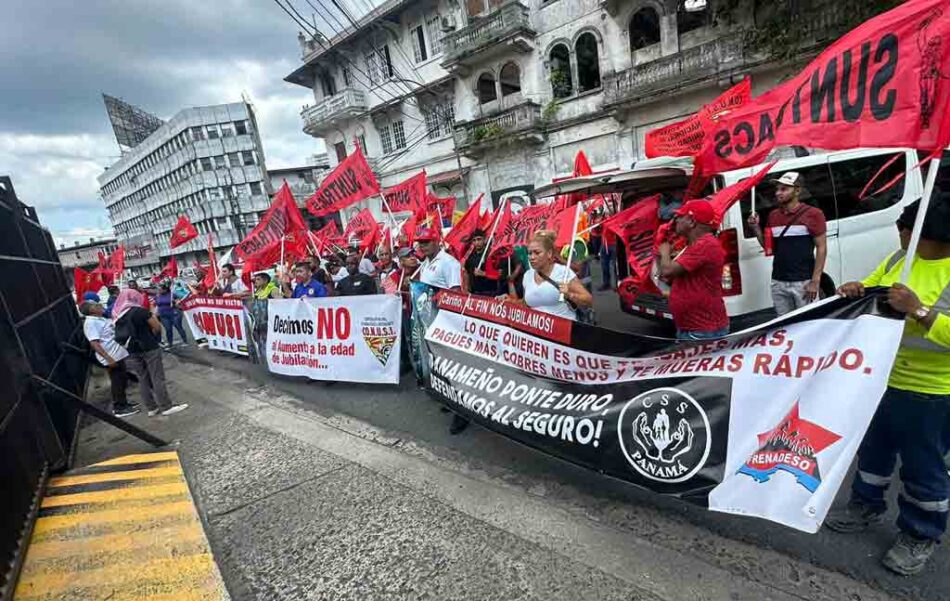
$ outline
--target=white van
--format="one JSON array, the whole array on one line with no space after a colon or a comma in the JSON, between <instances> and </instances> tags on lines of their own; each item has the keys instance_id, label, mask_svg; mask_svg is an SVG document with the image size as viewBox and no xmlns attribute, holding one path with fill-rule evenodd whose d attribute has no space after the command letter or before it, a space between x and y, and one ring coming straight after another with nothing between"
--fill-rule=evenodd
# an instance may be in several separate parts
<instances>
[{"instance_id":1,"label":"white van","mask_svg":"<svg viewBox=\"0 0 950 601\"><path fill-rule=\"evenodd\" d=\"M821 289L823 295L831 295L842 282L862 279L899 245L895 222L903 207L922 196L923 182L919 170L913 168L918 162L916 151L905 149L857 149L780 160L755 190L733 206L723 217L718 236L728 254L722 282L726 305L733 329L760 323L774 316L770 290L772 257L767 256L746 223L753 201L763 223L775 205L773 180L788 171L800 172L803 184L802 201L820 208L826 216L828 253ZM535 190L535 197L569 192L622 193L626 203L656 192L683 190L692 172L687 159L658 159L636 163L633 170L596 177L577 178ZM665 297L643 293L630 305L621 307L624 311L664 319L671 319ZM717 175L712 185L718 189L749 177L765 166L760 165ZM871 189L871 193L903 172L904 178L883 193L859 200L862 189L883 168ZM618 268L625 277L626 262L622 249L618 249ZM942 166L950 166L950 153L944 153ZM940 176L950 184L950 168Z\"/></svg>"}]
</instances>

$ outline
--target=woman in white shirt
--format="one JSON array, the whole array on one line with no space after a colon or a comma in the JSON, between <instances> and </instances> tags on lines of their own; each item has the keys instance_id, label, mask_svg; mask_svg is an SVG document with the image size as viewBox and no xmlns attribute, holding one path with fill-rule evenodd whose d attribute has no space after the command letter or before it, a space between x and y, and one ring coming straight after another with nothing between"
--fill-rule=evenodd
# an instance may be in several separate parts
<instances>
[{"instance_id":1,"label":"woman in white shirt","mask_svg":"<svg viewBox=\"0 0 950 601\"><path fill-rule=\"evenodd\" d=\"M528 255L531 268L523 275L524 296L523 303L536 310L576 321L576 307L590 307L593 301L591 293L585 288L570 268L555 261L555 243L556 235L553 231L543 230L534 234L528 245Z\"/></svg>"}]
</instances>

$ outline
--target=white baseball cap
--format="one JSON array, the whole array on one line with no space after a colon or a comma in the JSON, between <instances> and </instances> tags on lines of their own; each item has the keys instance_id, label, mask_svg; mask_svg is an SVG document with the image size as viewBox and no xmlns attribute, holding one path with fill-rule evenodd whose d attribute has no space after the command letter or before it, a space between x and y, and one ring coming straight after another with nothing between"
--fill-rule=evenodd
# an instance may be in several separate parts
<instances>
[{"instance_id":1,"label":"white baseball cap","mask_svg":"<svg viewBox=\"0 0 950 601\"><path fill-rule=\"evenodd\" d=\"M801 182L801 175L797 172L791 171L785 173L781 176L773 181L777 184L790 186L794 187L796 186L800 186Z\"/></svg>"}]
</instances>

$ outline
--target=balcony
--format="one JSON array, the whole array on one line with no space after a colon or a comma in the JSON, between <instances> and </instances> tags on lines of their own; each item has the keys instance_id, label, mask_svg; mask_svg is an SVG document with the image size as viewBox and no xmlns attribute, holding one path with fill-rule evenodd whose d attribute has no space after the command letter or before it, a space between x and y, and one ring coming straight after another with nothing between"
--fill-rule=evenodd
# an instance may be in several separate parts
<instances>
[{"instance_id":1,"label":"balcony","mask_svg":"<svg viewBox=\"0 0 950 601\"><path fill-rule=\"evenodd\" d=\"M336 127L342 121L353 117L365 111L367 107L365 96L363 92L352 88L344 88L333 96L326 98L314 105L304 107L301 113L303 121L303 132L316 137L320 137L328 131Z\"/></svg>"},{"instance_id":2,"label":"balcony","mask_svg":"<svg viewBox=\"0 0 950 601\"><path fill-rule=\"evenodd\" d=\"M529 10L525 5L515 1L503 5L499 9L463 28L448 34L443 38L444 52L443 68L451 73L463 76L468 74L474 64L513 51L521 53L530 52L534 46L535 31L529 25Z\"/></svg>"},{"instance_id":3,"label":"balcony","mask_svg":"<svg viewBox=\"0 0 950 601\"><path fill-rule=\"evenodd\" d=\"M466 122L460 122L455 124L455 134L460 151L471 157L478 157L491 149L511 144L543 144L545 127L539 104L526 102L495 114Z\"/></svg>"},{"instance_id":4,"label":"balcony","mask_svg":"<svg viewBox=\"0 0 950 601\"><path fill-rule=\"evenodd\" d=\"M604 78L605 96L604 107L609 108L646 101L669 92L679 92L690 86L721 78L727 78L746 66L742 34L720 38L668 56L609 75Z\"/></svg>"}]
</instances>

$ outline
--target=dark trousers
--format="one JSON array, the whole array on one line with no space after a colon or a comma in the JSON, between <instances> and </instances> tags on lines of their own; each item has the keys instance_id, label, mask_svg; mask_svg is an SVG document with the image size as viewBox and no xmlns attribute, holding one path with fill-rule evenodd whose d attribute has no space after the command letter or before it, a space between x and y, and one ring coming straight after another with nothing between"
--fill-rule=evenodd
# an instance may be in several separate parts
<instances>
[{"instance_id":1,"label":"dark trousers","mask_svg":"<svg viewBox=\"0 0 950 601\"><path fill-rule=\"evenodd\" d=\"M890 483L898 454L901 458L900 478L902 487L898 500L899 510L898 526L901 530L917 537L938 540L947 528L950 490L950 477L944 457L948 449L944 430L950 411L950 396L931 395L887 388L858 452L858 471L852 485L852 492L855 499L881 512L885 510L885 492Z\"/></svg>"},{"instance_id":2,"label":"dark trousers","mask_svg":"<svg viewBox=\"0 0 950 601\"><path fill-rule=\"evenodd\" d=\"M126 394L129 378L129 374L127 369L125 360L117 361L114 366L107 368L110 380L112 405L113 410L128 405L127 392Z\"/></svg>"},{"instance_id":3,"label":"dark trousers","mask_svg":"<svg viewBox=\"0 0 950 601\"><path fill-rule=\"evenodd\" d=\"M139 388L142 400L148 410L157 410L164 411L172 406L166 387L161 348L141 353L134 353L127 359L129 368L139 377Z\"/></svg>"},{"instance_id":4,"label":"dark trousers","mask_svg":"<svg viewBox=\"0 0 950 601\"><path fill-rule=\"evenodd\" d=\"M173 328L177 330L183 342L187 342L187 339L183 325L182 311L176 311L173 313L160 316L160 320L164 329L168 345L172 345L174 337L173 332Z\"/></svg>"},{"instance_id":5,"label":"dark trousers","mask_svg":"<svg viewBox=\"0 0 950 601\"><path fill-rule=\"evenodd\" d=\"M613 266L616 253L616 246L603 244L600 250L600 256L603 279L602 285L606 286L610 286L613 281Z\"/></svg>"}]
</instances>

